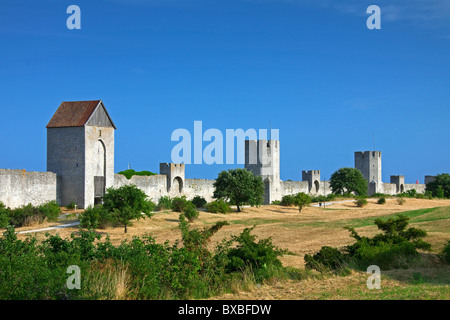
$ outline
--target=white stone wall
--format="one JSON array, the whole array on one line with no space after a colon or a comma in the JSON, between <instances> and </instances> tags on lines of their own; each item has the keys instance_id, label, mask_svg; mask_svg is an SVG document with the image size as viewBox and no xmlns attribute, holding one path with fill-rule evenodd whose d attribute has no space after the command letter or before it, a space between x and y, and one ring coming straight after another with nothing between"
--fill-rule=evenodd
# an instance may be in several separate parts
<instances>
[{"instance_id":1,"label":"white stone wall","mask_svg":"<svg viewBox=\"0 0 450 320\"><path fill-rule=\"evenodd\" d=\"M49 201L56 200L57 194L57 174L50 172L28 172L24 170L18 170L0 169L0 201L4 203L6 207L15 208L31 203L33 205L39 205Z\"/></svg>"}]
</instances>

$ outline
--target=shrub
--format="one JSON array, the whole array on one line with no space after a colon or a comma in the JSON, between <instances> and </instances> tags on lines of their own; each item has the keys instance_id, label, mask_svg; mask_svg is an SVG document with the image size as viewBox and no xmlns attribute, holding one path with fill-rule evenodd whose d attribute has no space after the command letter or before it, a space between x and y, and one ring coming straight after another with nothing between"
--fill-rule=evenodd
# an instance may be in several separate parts
<instances>
[{"instance_id":1,"label":"shrub","mask_svg":"<svg viewBox=\"0 0 450 320\"><path fill-rule=\"evenodd\" d=\"M340 250L327 246L323 246L319 252L313 255L306 254L304 258L305 262L305 267L309 269L314 269L322 272L327 271L337 270L341 269L345 267L347 263L347 258Z\"/></svg>"},{"instance_id":2,"label":"shrub","mask_svg":"<svg viewBox=\"0 0 450 320\"><path fill-rule=\"evenodd\" d=\"M385 221L380 219L375 219L375 224L383 233L378 234L371 238L359 236L353 228L346 227L350 232L351 236L357 241L353 244L345 247L341 250L334 248L324 247L316 255L305 255L306 267L310 269L315 269L319 271L328 270L338 271L343 268L350 267L360 270L364 270L370 265L378 265L381 269L399 268L403 268L407 267L409 263L420 257L416 249L431 250L431 245L422 239L428 234L424 230L412 227L407 229L409 222L409 217L399 215L395 218L391 218Z\"/></svg>"},{"instance_id":3,"label":"shrub","mask_svg":"<svg viewBox=\"0 0 450 320\"><path fill-rule=\"evenodd\" d=\"M274 205L281 205L281 201L279 200L274 200L274 202L273 200L271 204Z\"/></svg>"},{"instance_id":4,"label":"shrub","mask_svg":"<svg viewBox=\"0 0 450 320\"><path fill-rule=\"evenodd\" d=\"M58 218L61 212L61 210L59 204L55 201L50 201L38 207L39 211L50 221L57 221Z\"/></svg>"},{"instance_id":5,"label":"shrub","mask_svg":"<svg viewBox=\"0 0 450 320\"><path fill-rule=\"evenodd\" d=\"M295 204L295 195L286 195L282 197L281 204L283 206L294 206Z\"/></svg>"},{"instance_id":6,"label":"shrub","mask_svg":"<svg viewBox=\"0 0 450 320\"><path fill-rule=\"evenodd\" d=\"M358 197L354 202L357 206L358 207L363 207L368 204L368 202L366 198L364 197Z\"/></svg>"},{"instance_id":7,"label":"shrub","mask_svg":"<svg viewBox=\"0 0 450 320\"><path fill-rule=\"evenodd\" d=\"M180 197L176 197L172 199L172 210L176 212L184 212L190 202L186 199L186 196L182 196Z\"/></svg>"},{"instance_id":8,"label":"shrub","mask_svg":"<svg viewBox=\"0 0 450 320\"><path fill-rule=\"evenodd\" d=\"M196 219L197 219L199 215L199 211L197 210L195 205L191 202L189 202L184 210L184 216L191 222Z\"/></svg>"},{"instance_id":9,"label":"shrub","mask_svg":"<svg viewBox=\"0 0 450 320\"><path fill-rule=\"evenodd\" d=\"M449 239L447 243L444 247L439 255L439 258L443 261L449 264L450 264L450 241Z\"/></svg>"},{"instance_id":10,"label":"shrub","mask_svg":"<svg viewBox=\"0 0 450 320\"><path fill-rule=\"evenodd\" d=\"M102 205L99 205L94 207L90 206L83 212L79 214L80 226L89 229L96 229L98 228L103 229L110 225L115 224L111 215L108 211L104 209Z\"/></svg>"},{"instance_id":11,"label":"shrub","mask_svg":"<svg viewBox=\"0 0 450 320\"><path fill-rule=\"evenodd\" d=\"M233 236L233 240L238 243L236 247L231 249L228 254L230 261L227 266L227 271L230 272L241 271L249 268L255 272L255 278L260 281L268 276L268 271L272 268L282 268L282 264L278 257L288 252L280 249L273 245L270 238L261 240L257 242L255 241L256 237L250 234L254 227L251 228L247 228L238 236Z\"/></svg>"},{"instance_id":12,"label":"shrub","mask_svg":"<svg viewBox=\"0 0 450 320\"><path fill-rule=\"evenodd\" d=\"M403 205L406 201L403 197L399 197L397 200L397 202L399 205Z\"/></svg>"},{"instance_id":13,"label":"shrub","mask_svg":"<svg viewBox=\"0 0 450 320\"><path fill-rule=\"evenodd\" d=\"M66 207L66 208L71 210L75 209L76 205L77 204L73 201L71 201Z\"/></svg>"},{"instance_id":14,"label":"shrub","mask_svg":"<svg viewBox=\"0 0 450 320\"><path fill-rule=\"evenodd\" d=\"M6 228L9 223L9 215L8 213L9 211L1 201L0 202L0 228Z\"/></svg>"},{"instance_id":15,"label":"shrub","mask_svg":"<svg viewBox=\"0 0 450 320\"><path fill-rule=\"evenodd\" d=\"M230 207L224 200L220 199L219 200L213 201L207 204L207 211L211 213L228 213L232 211Z\"/></svg>"},{"instance_id":16,"label":"shrub","mask_svg":"<svg viewBox=\"0 0 450 320\"><path fill-rule=\"evenodd\" d=\"M377 204L385 204L386 202L386 198L382 197L378 199Z\"/></svg>"},{"instance_id":17,"label":"shrub","mask_svg":"<svg viewBox=\"0 0 450 320\"><path fill-rule=\"evenodd\" d=\"M160 211L163 210L171 210L173 206L171 197L166 196L162 196L158 201L158 205L156 206L156 210Z\"/></svg>"},{"instance_id":18,"label":"shrub","mask_svg":"<svg viewBox=\"0 0 450 320\"><path fill-rule=\"evenodd\" d=\"M197 208L203 208L207 203L207 202L204 197L199 196L195 196L191 201Z\"/></svg>"}]
</instances>

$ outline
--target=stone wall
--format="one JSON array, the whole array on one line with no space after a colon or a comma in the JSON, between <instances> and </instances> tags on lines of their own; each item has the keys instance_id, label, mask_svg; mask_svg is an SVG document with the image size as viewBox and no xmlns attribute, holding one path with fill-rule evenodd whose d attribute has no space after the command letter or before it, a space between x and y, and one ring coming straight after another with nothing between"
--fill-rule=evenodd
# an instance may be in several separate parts
<instances>
[{"instance_id":1,"label":"stone wall","mask_svg":"<svg viewBox=\"0 0 450 320\"><path fill-rule=\"evenodd\" d=\"M4 203L7 207L16 208L30 203L33 205L39 205L49 201L56 200L57 196L57 177L55 173L49 172L28 172L24 170L18 170L0 169L0 201Z\"/></svg>"},{"instance_id":2,"label":"stone wall","mask_svg":"<svg viewBox=\"0 0 450 320\"><path fill-rule=\"evenodd\" d=\"M405 192L409 190L415 189L417 192L418 193L425 193L426 185L424 184L404 184Z\"/></svg>"},{"instance_id":3,"label":"stone wall","mask_svg":"<svg viewBox=\"0 0 450 320\"><path fill-rule=\"evenodd\" d=\"M213 184L216 180L196 179L185 179L181 194L177 188L172 188L170 192L167 191L167 175L139 176L133 176L129 181L124 175L118 174L114 174L114 187L118 188L124 185L134 184L140 189L147 194L152 201L157 203L162 196L166 196L175 197L185 195L189 200L198 195L205 198L209 202L215 200L212 198L214 190Z\"/></svg>"}]
</instances>

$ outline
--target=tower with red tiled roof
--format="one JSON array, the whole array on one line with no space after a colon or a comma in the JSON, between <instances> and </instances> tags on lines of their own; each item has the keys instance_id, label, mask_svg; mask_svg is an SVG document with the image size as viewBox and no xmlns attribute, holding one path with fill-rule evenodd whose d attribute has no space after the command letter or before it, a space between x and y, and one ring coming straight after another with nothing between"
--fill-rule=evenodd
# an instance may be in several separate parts
<instances>
[{"instance_id":1,"label":"tower with red tiled roof","mask_svg":"<svg viewBox=\"0 0 450 320\"><path fill-rule=\"evenodd\" d=\"M81 209L100 202L107 188L113 186L114 180L114 132L116 128L101 100L85 101L62 102L57 110L47 125L47 170L56 173L58 182L57 199L61 205L67 205L73 201Z\"/></svg>"}]
</instances>

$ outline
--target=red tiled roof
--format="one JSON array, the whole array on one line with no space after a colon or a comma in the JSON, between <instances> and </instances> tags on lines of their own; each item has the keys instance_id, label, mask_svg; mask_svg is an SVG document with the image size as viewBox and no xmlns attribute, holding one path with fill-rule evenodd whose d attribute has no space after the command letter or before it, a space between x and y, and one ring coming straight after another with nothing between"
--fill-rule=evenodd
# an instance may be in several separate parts
<instances>
[{"instance_id":1,"label":"red tiled roof","mask_svg":"<svg viewBox=\"0 0 450 320\"><path fill-rule=\"evenodd\" d=\"M45 128L70 127L79 127L84 126L98 105L102 100L94 100L92 101L82 101L62 102L61 104Z\"/></svg>"}]
</instances>

